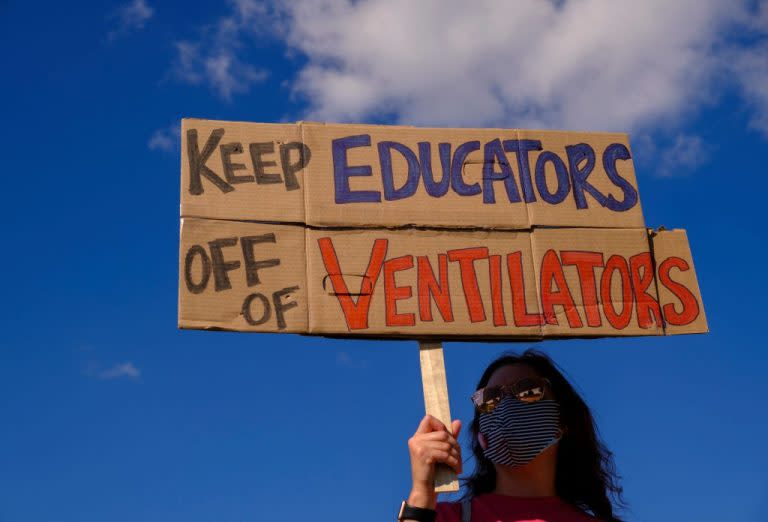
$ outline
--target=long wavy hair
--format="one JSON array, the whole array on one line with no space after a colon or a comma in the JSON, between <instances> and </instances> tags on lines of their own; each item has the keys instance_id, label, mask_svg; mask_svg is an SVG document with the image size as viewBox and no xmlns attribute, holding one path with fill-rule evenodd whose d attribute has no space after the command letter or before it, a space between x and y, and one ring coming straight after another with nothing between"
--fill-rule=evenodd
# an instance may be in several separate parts
<instances>
[{"instance_id":1,"label":"long wavy hair","mask_svg":"<svg viewBox=\"0 0 768 522\"><path fill-rule=\"evenodd\" d=\"M480 379L476 389L485 388L493 372L506 365L525 364L550 381L554 397L560 407L560 421L563 432L557 453L555 485L557 497L606 522L622 522L614 513L614 504L618 507L625 507L612 454L600 440L590 409L553 361L546 355L530 348L522 354L506 354L493 361L486 369ZM464 498L469 498L494 491L496 482L496 473L493 463L485 457L478 440L479 424L479 414L476 409L470 429L471 447L476 463L475 470L464 482L465 489Z\"/></svg>"}]
</instances>

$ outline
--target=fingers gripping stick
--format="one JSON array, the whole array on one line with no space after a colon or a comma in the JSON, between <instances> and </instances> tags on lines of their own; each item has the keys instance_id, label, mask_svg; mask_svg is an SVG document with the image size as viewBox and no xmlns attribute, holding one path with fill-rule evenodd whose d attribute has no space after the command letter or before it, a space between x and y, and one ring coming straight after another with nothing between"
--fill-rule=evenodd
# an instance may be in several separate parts
<instances>
[{"instance_id":1,"label":"fingers gripping stick","mask_svg":"<svg viewBox=\"0 0 768 522\"><path fill-rule=\"evenodd\" d=\"M446 426L451 426L451 420L443 352L441 342L425 342L419 341L420 361L426 413L435 417ZM446 465L437 465L435 477L435 491L440 492L459 491L458 479L454 471Z\"/></svg>"}]
</instances>

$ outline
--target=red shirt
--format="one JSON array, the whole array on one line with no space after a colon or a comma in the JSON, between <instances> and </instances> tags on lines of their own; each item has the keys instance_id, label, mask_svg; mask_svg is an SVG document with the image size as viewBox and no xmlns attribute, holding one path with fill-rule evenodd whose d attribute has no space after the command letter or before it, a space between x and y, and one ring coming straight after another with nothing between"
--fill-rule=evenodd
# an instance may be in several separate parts
<instances>
[{"instance_id":1,"label":"red shirt","mask_svg":"<svg viewBox=\"0 0 768 522\"><path fill-rule=\"evenodd\" d=\"M556 497L514 497L490 493L472 498L472 522L597 522L595 518ZM439 502L437 506L437 522L461 522L461 504L457 502Z\"/></svg>"}]
</instances>

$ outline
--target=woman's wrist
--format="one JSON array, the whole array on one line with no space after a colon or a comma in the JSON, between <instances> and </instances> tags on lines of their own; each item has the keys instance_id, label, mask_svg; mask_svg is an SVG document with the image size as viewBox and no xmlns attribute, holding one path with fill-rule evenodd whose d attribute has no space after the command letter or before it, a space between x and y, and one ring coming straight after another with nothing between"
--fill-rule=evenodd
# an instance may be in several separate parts
<instances>
[{"instance_id":1,"label":"woman's wrist","mask_svg":"<svg viewBox=\"0 0 768 522\"><path fill-rule=\"evenodd\" d=\"M409 506L428 509L435 509L437 500L437 494L432 487L414 486L407 500Z\"/></svg>"}]
</instances>

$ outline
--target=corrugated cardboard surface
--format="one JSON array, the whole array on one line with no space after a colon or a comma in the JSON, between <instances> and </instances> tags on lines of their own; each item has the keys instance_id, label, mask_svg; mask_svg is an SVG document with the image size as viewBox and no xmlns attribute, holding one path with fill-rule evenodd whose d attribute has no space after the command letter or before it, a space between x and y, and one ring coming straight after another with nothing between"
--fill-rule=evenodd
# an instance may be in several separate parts
<instances>
[{"instance_id":1,"label":"corrugated cardboard surface","mask_svg":"<svg viewBox=\"0 0 768 522\"><path fill-rule=\"evenodd\" d=\"M181 216L239 220L273 221L295 223L304 223L304 189L303 170L293 173L290 167L299 161L299 152L294 148L286 149L286 144L301 143L300 127L295 124L271 124L232 122L192 119L183 119L181 129ZM281 145L289 153L285 165L281 160ZM201 180L197 188L190 175L192 171L199 173L193 178ZM296 177L297 184L291 184L292 176ZM199 169L190 168L196 164L201 164ZM231 170L229 182L226 170ZM283 165L288 172L287 182ZM206 144L210 147L207 155Z\"/></svg>"},{"instance_id":2,"label":"corrugated cardboard surface","mask_svg":"<svg viewBox=\"0 0 768 522\"><path fill-rule=\"evenodd\" d=\"M182 121L181 234L179 284L179 326L185 328L342 335L497 339L584 336L655 335L706 332L707 324L685 231L656 232L648 240L627 135L508 129L451 129L310 123L267 124L187 119Z\"/></svg>"},{"instance_id":3,"label":"corrugated cardboard surface","mask_svg":"<svg viewBox=\"0 0 768 522\"><path fill-rule=\"evenodd\" d=\"M243 331L295 332L324 335L475 337L491 339L584 336L651 335L706 332L708 328L687 242L683 231L661 232L653 236L653 249L645 229L539 229L528 231L369 230L315 230L297 226L191 219L183 219L180 258L179 326L187 328L214 328ZM216 290L212 274L205 288L193 294L185 282L187 253L197 245L190 270L192 284L202 287L201 249L206 250L213 263L212 244L228 237L232 246L222 248L223 256L218 262L241 263L227 272L232 288ZM243 301L258 291L273 308L272 293L295 286L299 288L280 298L298 304L285 312L286 325L279 329L275 315L260 325L249 324L243 316ZM274 233L275 242L256 242L251 261L280 258L280 265L259 269L260 283L248 285L242 248L242 237L256 237ZM674 313L676 324L665 325L655 310ZM252 314L261 317L261 300L252 302ZM654 276L663 265L665 282ZM689 314L692 301L701 313Z\"/></svg>"},{"instance_id":4,"label":"corrugated cardboard surface","mask_svg":"<svg viewBox=\"0 0 768 522\"><path fill-rule=\"evenodd\" d=\"M536 191L536 200L527 204L530 222L535 225L548 226L631 228L645 226L639 196L637 180L632 159L622 160L610 160L609 156L620 155L625 151L630 154L629 142L627 134L609 133L584 133L557 131L539 131L519 130L518 140L541 140L543 150L530 152L531 175ZM576 170L586 172L593 163L591 173L585 175L583 181L575 189L573 180ZM543 151L549 151L565 161L558 174L555 158ZM613 182L606 170L606 166L616 168ZM568 161L567 147L572 147L573 166ZM549 202L540 195L544 192ZM581 161L574 161L582 156ZM570 175L564 176L566 170Z\"/></svg>"},{"instance_id":5,"label":"corrugated cardboard surface","mask_svg":"<svg viewBox=\"0 0 768 522\"><path fill-rule=\"evenodd\" d=\"M641 228L645 226L626 134L619 134L503 129L438 129L393 126L302 123L296 124L260 124L187 119L182 121L182 216L301 223L317 226L374 227L399 227L410 225L444 228L524 229L537 225ZM304 144L306 167L302 168L297 144Z\"/></svg>"},{"instance_id":6,"label":"corrugated cardboard surface","mask_svg":"<svg viewBox=\"0 0 768 522\"><path fill-rule=\"evenodd\" d=\"M542 287L554 292L557 300L567 302L572 301L576 306L572 309L567 305L552 306L553 320L548 316L544 329L544 336L597 335L626 336L639 335L660 335L664 333L662 323L655 314L648 314L654 321L650 324L640 325L638 319L638 285L632 280L630 260L640 255L649 253L648 235L645 229L537 229L532 237L536 273ZM653 282L653 266L649 254L647 260L648 277L645 291L651 299L658 301L656 286ZM558 258L559 263L554 263L554 269L545 274L543 259L547 253ZM563 288L559 288L559 264L562 268L562 279L568 284ZM611 268L606 275L606 265L612 257Z\"/></svg>"},{"instance_id":7,"label":"corrugated cardboard surface","mask_svg":"<svg viewBox=\"0 0 768 522\"><path fill-rule=\"evenodd\" d=\"M181 226L179 280L179 328L214 329L262 332L284 332L305 333L308 328L308 315L306 283L306 260L304 246L304 228L300 226L277 225L190 218L183 218Z\"/></svg>"},{"instance_id":8,"label":"corrugated cardboard surface","mask_svg":"<svg viewBox=\"0 0 768 522\"><path fill-rule=\"evenodd\" d=\"M709 331L695 269L685 229L668 230L652 234L652 247L656 261L657 287L663 314L666 320L666 334L699 333Z\"/></svg>"},{"instance_id":9,"label":"corrugated cardboard surface","mask_svg":"<svg viewBox=\"0 0 768 522\"><path fill-rule=\"evenodd\" d=\"M321 334L336 334L351 333L411 336L428 335L462 336L473 335L490 335L536 337L542 332L539 326L516 326L512 316L512 300L509 274L507 268L507 254L519 252L526 295L525 304L531 313L538 314L536 287L532 265L530 238L529 232L378 230L355 230L343 231L309 230L307 236L309 296L311 305L310 332ZM376 241L386 249L386 257L373 288L365 328L354 328L343 314L335 288L319 284L331 272L321 253L320 242L324 239L331 242L338 258L342 276L350 282L350 293L360 294L360 276L366 275ZM438 307L427 283L434 278L439 284L441 265L447 274L447 305L443 305L446 318ZM489 256L496 256L497 306L495 316L490 275L491 263ZM459 258L464 258L466 280L462 280ZM351 295L352 300L366 299L365 295ZM428 305L423 309L419 306L423 301ZM472 256L482 255L472 262Z\"/></svg>"},{"instance_id":10,"label":"corrugated cardboard surface","mask_svg":"<svg viewBox=\"0 0 768 522\"><path fill-rule=\"evenodd\" d=\"M410 224L435 227L524 229L530 226L525 202L510 203L502 181L492 183L495 203L484 203L483 188L483 145L494 140L517 140L517 130L469 129L422 129L413 127L328 125L306 124L303 128L306 142L316 155L308 166L307 185L307 224L321 226L400 226ZM439 143L450 143L452 154L464 142L479 141L481 149L468 153L461 169L463 183L467 185L467 192L479 192L470 196L461 195L448 183L435 194L445 192L438 197L428 194L422 177L413 196L389 201L385 199L380 158L376 144L397 141L418 155L420 142L430 143L432 175L437 184L445 180L439 152ZM371 146L351 148L346 153L348 164L354 166L369 166L372 175L349 177L351 191L369 191L377 193L380 201L336 204L334 185L334 163L331 154L331 142L351 135L369 136ZM404 186L408 176L408 164L402 154L395 150L391 152L394 185L396 189ZM509 165L516 167L510 154Z\"/></svg>"}]
</instances>

